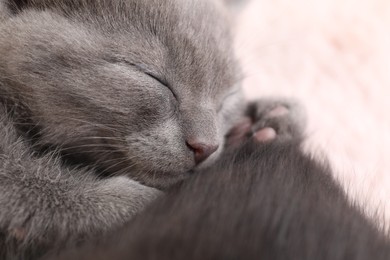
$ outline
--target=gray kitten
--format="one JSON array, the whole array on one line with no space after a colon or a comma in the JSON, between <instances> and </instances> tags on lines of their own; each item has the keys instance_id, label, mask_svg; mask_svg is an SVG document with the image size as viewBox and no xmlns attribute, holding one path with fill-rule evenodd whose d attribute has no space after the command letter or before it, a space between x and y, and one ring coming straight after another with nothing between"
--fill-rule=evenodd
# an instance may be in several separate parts
<instances>
[{"instance_id":1,"label":"gray kitten","mask_svg":"<svg viewBox=\"0 0 390 260\"><path fill-rule=\"evenodd\" d=\"M300 129L294 115L299 110L288 101L266 100L248 105L243 100L240 85L240 70L233 53L228 13L219 2L189 0L34 0L2 0L0 7L0 258L13 259L30 259L58 246L65 246L68 241L77 242L103 233L123 224L169 187L195 172L210 165L218 158L225 146L227 135L236 129L242 133L248 132L236 127L244 117L251 118L251 128L273 127L281 139L296 135ZM281 106L291 109L288 114L276 119L265 115Z\"/></svg>"}]
</instances>

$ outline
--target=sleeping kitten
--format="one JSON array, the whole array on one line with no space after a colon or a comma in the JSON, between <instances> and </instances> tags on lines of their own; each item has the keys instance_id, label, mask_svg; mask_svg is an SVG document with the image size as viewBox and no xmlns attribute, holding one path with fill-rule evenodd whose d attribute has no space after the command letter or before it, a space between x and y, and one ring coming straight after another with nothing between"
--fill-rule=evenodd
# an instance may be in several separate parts
<instances>
[{"instance_id":1,"label":"sleeping kitten","mask_svg":"<svg viewBox=\"0 0 390 260\"><path fill-rule=\"evenodd\" d=\"M260 144L252 138L246 144L235 150L227 151L213 167L188 179L180 187L173 189L164 197L159 199L122 228L109 236L104 240L75 251L65 253L59 257L54 254L45 259L55 260L69 259L76 260L142 259L177 260L185 259L192 260L223 260L228 259L263 260L372 260L390 259L390 240L368 220L359 208L349 202L340 185L333 179L331 171L327 164L303 153L297 140Z\"/></svg>"},{"instance_id":2,"label":"sleeping kitten","mask_svg":"<svg viewBox=\"0 0 390 260\"><path fill-rule=\"evenodd\" d=\"M300 125L295 114L299 113L299 108L289 101L266 100L248 105L243 101L240 85L240 69L233 55L228 16L221 6L211 1L165 0L2 0L0 7L2 21L0 26L0 209L0 257L8 259L32 259L57 246L66 246L67 241L80 242L118 227L142 209L165 189L202 169L210 167L223 151L226 135L230 132L231 147L238 146L242 134L251 134L252 129L266 128L258 133L264 141L277 138L281 140L290 139L291 133L300 133ZM276 117L272 114L286 108L289 113ZM247 121L242 129L242 120Z\"/></svg>"}]
</instances>

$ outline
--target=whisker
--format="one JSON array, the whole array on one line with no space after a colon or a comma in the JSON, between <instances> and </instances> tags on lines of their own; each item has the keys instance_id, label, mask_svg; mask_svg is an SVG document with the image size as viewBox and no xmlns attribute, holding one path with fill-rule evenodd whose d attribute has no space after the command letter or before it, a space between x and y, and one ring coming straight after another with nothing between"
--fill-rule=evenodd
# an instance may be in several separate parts
<instances>
[{"instance_id":1,"label":"whisker","mask_svg":"<svg viewBox=\"0 0 390 260\"><path fill-rule=\"evenodd\" d=\"M59 148L61 152L74 149L83 148L107 148L106 150L109 151L113 152L113 150L107 149L110 148L116 148L115 152L116 151L120 151L127 152L127 150L122 147L118 146L106 145L105 143L104 145L98 144L87 144L83 145L67 146L63 148Z\"/></svg>"},{"instance_id":2,"label":"whisker","mask_svg":"<svg viewBox=\"0 0 390 260\"><path fill-rule=\"evenodd\" d=\"M139 164L134 162L130 164L124 168L115 172L114 174L117 175L123 175L128 174L130 170L136 166L139 166Z\"/></svg>"}]
</instances>

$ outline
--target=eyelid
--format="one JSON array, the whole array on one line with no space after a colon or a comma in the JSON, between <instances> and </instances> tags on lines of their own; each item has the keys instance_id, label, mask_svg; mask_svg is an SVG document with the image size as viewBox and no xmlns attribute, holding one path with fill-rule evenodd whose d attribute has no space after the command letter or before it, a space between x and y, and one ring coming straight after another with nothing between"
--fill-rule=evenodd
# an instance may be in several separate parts
<instances>
[{"instance_id":1,"label":"eyelid","mask_svg":"<svg viewBox=\"0 0 390 260\"><path fill-rule=\"evenodd\" d=\"M166 81L159 77L154 75L155 74L151 73L146 70L140 70L144 73L158 82L164 86L169 89L177 101L178 99L178 97L175 92Z\"/></svg>"},{"instance_id":2,"label":"eyelid","mask_svg":"<svg viewBox=\"0 0 390 260\"><path fill-rule=\"evenodd\" d=\"M122 58L115 58L114 61L118 63L123 63L130 66L135 68L139 71L145 74L159 82L164 85L168 87L168 86L167 82L160 77L157 76L144 66L143 65L134 63Z\"/></svg>"},{"instance_id":3,"label":"eyelid","mask_svg":"<svg viewBox=\"0 0 390 260\"><path fill-rule=\"evenodd\" d=\"M169 88L168 83L164 80L159 77L158 77L151 73L147 71L143 71L143 73L144 73L150 77L161 83L163 85Z\"/></svg>"},{"instance_id":4,"label":"eyelid","mask_svg":"<svg viewBox=\"0 0 390 260\"><path fill-rule=\"evenodd\" d=\"M153 79L157 81L161 84L169 89L172 93L174 97L178 100L178 98L176 94L170 86L167 81L162 78L157 76L149 70L144 66L142 64L138 64L134 63L122 58L118 59L117 58L117 62L121 62L126 64L135 68L139 71L145 74Z\"/></svg>"},{"instance_id":5,"label":"eyelid","mask_svg":"<svg viewBox=\"0 0 390 260\"><path fill-rule=\"evenodd\" d=\"M141 64L134 63L121 56L117 55L113 55L115 56L106 57L102 58L108 62L113 63L122 63L132 67L144 74L155 80L168 89L169 89L172 94L176 100L179 100L178 96L165 79L157 76L152 72L145 66Z\"/></svg>"}]
</instances>

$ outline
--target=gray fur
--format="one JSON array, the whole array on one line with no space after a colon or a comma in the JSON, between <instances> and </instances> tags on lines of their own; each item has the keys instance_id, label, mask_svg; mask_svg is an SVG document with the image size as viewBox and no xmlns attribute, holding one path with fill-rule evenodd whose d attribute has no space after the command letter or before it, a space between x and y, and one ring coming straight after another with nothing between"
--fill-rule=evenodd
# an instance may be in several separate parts
<instances>
[{"instance_id":1,"label":"gray fur","mask_svg":"<svg viewBox=\"0 0 390 260\"><path fill-rule=\"evenodd\" d=\"M324 156L320 159L303 152L300 142L293 141L273 142L266 145L261 145L251 140L229 154L225 154L212 168L193 176L177 188L172 190L163 198L159 199L138 216L131 220L125 227L111 235L87 246L69 251L58 257L54 255L45 259L54 260L127 260L131 259L154 260L221 260L232 259L255 260L390 260L390 240L371 220L367 219L362 209L350 202L339 184L334 180L332 171Z\"/></svg>"},{"instance_id":2,"label":"gray fur","mask_svg":"<svg viewBox=\"0 0 390 260\"><path fill-rule=\"evenodd\" d=\"M159 189L164 189L185 178L190 173L209 166L217 159L223 149L227 133L246 112L240 87L240 70L233 54L228 15L219 1L189 0L2 0L0 6L0 63L0 258L13 259L30 259L58 246L63 247L68 241L80 242L121 225L162 193ZM193 151L185 144L190 138L220 148L205 161L196 165ZM257 115L273 106L270 102L256 110L253 119L258 122Z\"/></svg>"},{"instance_id":3,"label":"gray fur","mask_svg":"<svg viewBox=\"0 0 390 260\"><path fill-rule=\"evenodd\" d=\"M0 47L0 115L1 119L0 138L0 245L3 258L20 259L37 256L58 245L64 246L67 241L80 241L119 226L161 193L153 187L164 188L182 179L192 170L210 165L219 155L224 145L224 135L244 112L239 80L240 72L233 55L227 17L215 10L219 7L208 1L112 0L72 0L60 1L52 0L16 1L1 2ZM198 167L195 163L193 151L185 144L188 138L195 138L205 143L219 145L219 150ZM102 173L110 178L101 178Z\"/></svg>"},{"instance_id":4,"label":"gray fur","mask_svg":"<svg viewBox=\"0 0 390 260\"><path fill-rule=\"evenodd\" d=\"M31 121L40 127L40 145L61 147L72 153L83 153L77 147L92 142L85 137L94 136L103 138L113 146L117 146L115 157L91 148L88 157L93 161L104 159L104 161L117 159L118 167L110 165L100 165L111 173L124 170L131 172L131 177L148 185L165 186L182 177L182 173L194 168L193 152L186 145L187 138L198 138L207 143L223 145L223 137L227 130L221 126L225 110L232 109L222 106L225 97L238 87L239 73L232 53L229 33L223 24L223 17L219 17L205 1L177 1L137 0L125 1L115 0L96 1L94 5L88 1L48 1L37 1L46 4L47 11L28 10L5 22L1 28L0 70L3 80L2 92L20 107L27 108ZM140 71L152 74L161 79L167 87ZM132 158L121 163L118 157L123 159Z\"/></svg>"},{"instance_id":5,"label":"gray fur","mask_svg":"<svg viewBox=\"0 0 390 260\"><path fill-rule=\"evenodd\" d=\"M6 7L5 0L0 0L0 22L1 22L7 18L8 18L9 12L8 14L8 9Z\"/></svg>"},{"instance_id":6,"label":"gray fur","mask_svg":"<svg viewBox=\"0 0 390 260\"><path fill-rule=\"evenodd\" d=\"M0 106L0 209L0 259L19 259L25 257L29 259L39 250L45 250L48 246L53 247L53 243L63 246L69 241L100 234L123 223L141 209L150 201L158 196L160 192L120 176L102 180L97 179L93 172L80 169L67 169L62 166L54 152L39 158L16 133L12 122L6 117L4 109Z\"/></svg>"}]
</instances>

